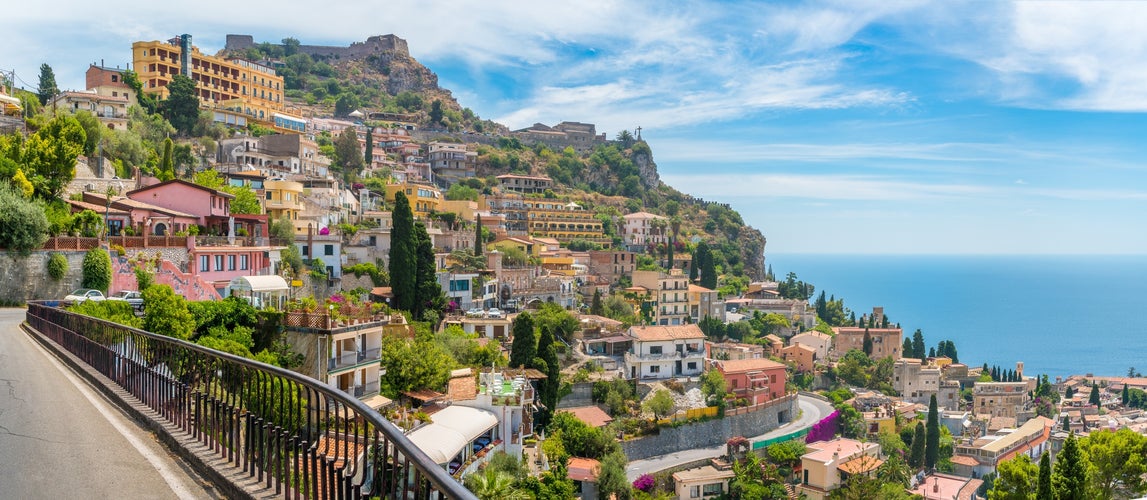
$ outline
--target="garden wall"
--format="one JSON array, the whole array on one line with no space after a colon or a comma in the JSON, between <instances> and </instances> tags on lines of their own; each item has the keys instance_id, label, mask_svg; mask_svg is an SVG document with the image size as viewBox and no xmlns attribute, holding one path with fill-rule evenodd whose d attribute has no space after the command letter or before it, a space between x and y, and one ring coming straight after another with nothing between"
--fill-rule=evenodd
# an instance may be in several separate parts
<instances>
[{"instance_id":1,"label":"garden wall","mask_svg":"<svg viewBox=\"0 0 1147 500\"><path fill-rule=\"evenodd\" d=\"M751 437L763 434L779 427L781 423L790 421L795 417L797 410L797 399L795 394L780 399L755 411L718 419L672 427L661 427L660 434L622 442L622 449L630 461L643 459L691 449L705 448L723 444L731 437L738 436Z\"/></svg>"}]
</instances>

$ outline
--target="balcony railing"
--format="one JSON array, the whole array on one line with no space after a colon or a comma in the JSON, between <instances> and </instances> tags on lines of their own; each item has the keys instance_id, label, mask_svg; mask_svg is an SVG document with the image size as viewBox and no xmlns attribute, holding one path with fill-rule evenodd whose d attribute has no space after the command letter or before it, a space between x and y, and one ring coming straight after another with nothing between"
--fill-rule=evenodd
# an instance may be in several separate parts
<instances>
[{"instance_id":1,"label":"balcony railing","mask_svg":"<svg viewBox=\"0 0 1147 500\"><path fill-rule=\"evenodd\" d=\"M225 476L258 478L260 494L296 498L428 498L477 499L415 445L393 424L356 398L378 391L377 382L351 388L352 395L300 374L191 343L51 307L44 303L28 303L27 324L123 389L127 396L154 410L154 418L167 422L174 433L194 440L215 457Z\"/></svg>"},{"instance_id":2,"label":"balcony railing","mask_svg":"<svg viewBox=\"0 0 1147 500\"><path fill-rule=\"evenodd\" d=\"M379 383L376 381L362 385L358 385L354 386L347 391L347 394L350 394L359 399L376 395L379 393Z\"/></svg>"},{"instance_id":3,"label":"balcony railing","mask_svg":"<svg viewBox=\"0 0 1147 500\"><path fill-rule=\"evenodd\" d=\"M328 371L337 370L372 361L376 362L380 360L380 348L344 352L342 355L328 359Z\"/></svg>"}]
</instances>

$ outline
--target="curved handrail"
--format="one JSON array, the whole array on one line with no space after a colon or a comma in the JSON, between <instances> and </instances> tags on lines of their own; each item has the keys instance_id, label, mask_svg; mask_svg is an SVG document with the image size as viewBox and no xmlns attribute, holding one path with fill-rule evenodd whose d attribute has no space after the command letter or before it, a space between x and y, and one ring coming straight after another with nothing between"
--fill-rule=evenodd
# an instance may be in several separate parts
<instances>
[{"instance_id":1,"label":"curved handrail","mask_svg":"<svg viewBox=\"0 0 1147 500\"><path fill-rule=\"evenodd\" d=\"M410 441L397 426L357 399L322 382L285 369L185 341L52 307L46 302L28 302L27 323L77 356L213 451L287 498L400 497L470 499L477 498Z\"/></svg>"}]
</instances>

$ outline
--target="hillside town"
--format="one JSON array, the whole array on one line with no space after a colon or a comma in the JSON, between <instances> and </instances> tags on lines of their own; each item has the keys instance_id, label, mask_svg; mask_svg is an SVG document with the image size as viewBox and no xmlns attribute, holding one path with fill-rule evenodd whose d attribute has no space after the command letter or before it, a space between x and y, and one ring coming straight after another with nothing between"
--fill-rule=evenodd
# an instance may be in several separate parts
<instances>
[{"instance_id":1,"label":"hillside town","mask_svg":"<svg viewBox=\"0 0 1147 500\"><path fill-rule=\"evenodd\" d=\"M403 39L386 34L344 48L283 44L294 52L271 58L247 35L230 35L222 55L203 54L186 34L163 41L137 41L124 68L92 63L86 70L86 88L42 93L18 89L7 78L0 90L0 172L4 177L1 246L21 264L2 267L6 304L50 301L61 308L292 370L339 390L386 417L437 465L480 498L809 498L1130 498L1147 492L1147 379L1131 368L1125 378L1082 375L1060 378L1025 372L1022 360L961 360L954 342L908 332L881 307L855 311L791 273L778 277L764 263L764 244L728 205L697 199L663 186L639 127L611 138L592 123L569 121L511 131L465 115L435 84L425 100L405 89L391 95L419 103L401 109L354 101L330 89L315 103L301 97L296 54L314 61L411 60ZM322 88L350 84L326 76Z\"/></svg>"}]
</instances>

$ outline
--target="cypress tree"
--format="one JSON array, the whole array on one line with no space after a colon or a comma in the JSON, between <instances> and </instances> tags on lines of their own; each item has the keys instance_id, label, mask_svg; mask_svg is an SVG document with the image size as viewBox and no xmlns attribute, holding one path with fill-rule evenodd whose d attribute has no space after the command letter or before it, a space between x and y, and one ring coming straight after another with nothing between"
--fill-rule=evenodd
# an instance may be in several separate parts
<instances>
[{"instance_id":1,"label":"cypress tree","mask_svg":"<svg viewBox=\"0 0 1147 500\"><path fill-rule=\"evenodd\" d=\"M864 333L863 340L862 349L865 354L871 356L873 348L873 341L869 332L868 328L866 328Z\"/></svg>"},{"instance_id":2,"label":"cypress tree","mask_svg":"<svg viewBox=\"0 0 1147 500\"><path fill-rule=\"evenodd\" d=\"M666 269L674 269L674 237L671 235L667 241L667 264Z\"/></svg>"},{"instance_id":3,"label":"cypress tree","mask_svg":"<svg viewBox=\"0 0 1147 500\"><path fill-rule=\"evenodd\" d=\"M1089 404L1099 406L1101 402L1100 397L1100 390L1097 382L1093 382L1091 392L1089 396Z\"/></svg>"},{"instance_id":4,"label":"cypress tree","mask_svg":"<svg viewBox=\"0 0 1147 500\"><path fill-rule=\"evenodd\" d=\"M374 147L373 132L373 127L367 127L366 138L366 142L364 150L364 164L368 169L372 166L373 160L373 151Z\"/></svg>"},{"instance_id":5,"label":"cypress tree","mask_svg":"<svg viewBox=\"0 0 1147 500\"><path fill-rule=\"evenodd\" d=\"M1121 404L1125 406L1128 404L1129 398L1129 386L1125 383L1122 390L1121 399Z\"/></svg>"},{"instance_id":6,"label":"cypress tree","mask_svg":"<svg viewBox=\"0 0 1147 500\"><path fill-rule=\"evenodd\" d=\"M162 181L165 181L174 179L173 148L173 142L170 137L165 139L160 167L157 177Z\"/></svg>"},{"instance_id":7,"label":"cypress tree","mask_svg":"<svg viewBox=\"0 0 1147 500\"><path fill-rule=\"evenodd\" d=\"M1088 465L1083 457L1076 438L1072 432L1065 441L1062 449L1057 457L1052 476L1052 483L1056 500L1087 500L1087 471Z\"/></svg>"},{"instance_id":8,"label":"cypress tree","mask_svg":"<svg viewBox=\"0 0 1147 500\"><path fill-rule=\"evenodd\" d=\"M928 356L930 358L936 358L937 356L937 352L935 347L931 347Z\"/></svg>"},{"instance_id":9,"label":"cypress tree","mask_svg":"<svg viewBox=\"0 0 1147 500\"><path fill-rule=\"evenodd\" d=\"M543 408L539 413L537 424L545 428L552 416L558 402L558 396L560 384L560 364L556 352L553 334L549 326L543 324L540 329L540 334L538 338L537 355L532 362L533 367L545 373L546 378L540 383L539 400Z\"/></svg>"},{"instance_id":10,"label":"cypress tree","mask_svg":"<svg viewBox=\"0 0 1147 500\"><path fill-rule=\"evenodd\" d=\"M400 190L396 194L392 214L391 247L389 253L389 269L392 291L395 298L395 307L400 310L413 311L416 298L416 284L417 268L416 245L414 230L413 215L406 195Z\"/></svg>"},{"instance_id":11,"label":"cypress tree","mask_svg":"<svg viewBox=\"0 0 1147 500\"><path fill-rule=\"evenodd\" d=\"M1068 387L1065 389L1065 393L1064 398L1067 399L1071 399L1074 397L1075 391L1073 387Z\"/></svg>"},{"instance_id":12,"label":"cypress tree","mask_svg":"<svg viewBox=\"0 0 1147 500\"><path fill-rule=\"evenodd\" d=\"M930 399L926 430L925 461L925 467L932 470L937 464L939 457L939 441L940 437L939 420L936 395L932 394Z\"/></svg>"},{"instance_id":13,"label":"cypress tree","mask_svg":"<svg viewBox=\"0 0 1147 500\"><path fill-rule=\"evenodd\" d=\"M532 316L527 312L523 312L516 317L512 324L512 328L513 340L512 340L509 366L514 368L528 366L533 360L537 353L537 337Z\"/></svg>"},{"instance_id":14,"label":"cypress tree","mask_svg":"<svg viewBox=\"0 0 1147 500\"><path fill-rule=\"evenodd\" d=\"M991 377L993 381L999 381L999 370L997 366L993 366L990 373Z\"/></svg>"},{"instance_id":15,"label":"cypress tree","mask_svg":"<svg viewBox=\"0 0 1147 500\"><path fill-rule=\"evenodd\" d=\"M926 433L925 428L923 423L917 422L909 453L908 462L909 466L915 469L919 469L924 465Z\"/></svg>"},{"instance_id":16,"label":"cypress tree","mask_svg":"<svg viewBox=\"0 0 1147 500\"><path fill-rule=\"evenodd\" d=\"M600 289L595 289L591 304L590 313L594 315L598 315L600 316L604 314L604 308L602 300L602 295Z\"/></svg>"},{"instance_id":17,"label":"cypress tree","mask_svg":"<svg viewBox=\"0 0 1147 500\"><path fill-rule=\"evenodd\" d=\"M698 278L698 259L696 246L691 255L691 259L689 267L689 279L690 283L696 282Z\"/></svg>"},{"instance_id":18,"label":"cypress tree","mask_svg":"<svg viewBox=\"0 0 1147 500\"><path fill-rule=\"evenodd\" d=\"M59 92L53 70L47 63L43 63L40 67L40 72L37 93L37 97L39 98L41 105L47 105Z\"/></svg>"},{"instance_id":19,"label":"cypress tree","mask_svg":"<svg viewBox=\"0 0 1147 500\"><path fill-rule=\"evenodd\" d=\"M922 331L917 328L913 335L912 343L913 349L912 358L921 359L925 359L926 349Z\"/></svg>"},{"instance_id":20,"label":"cypress tree","mask_svg":"<svg viewBox=\"0 0 1147 500\"><path fill-rule=\"evenodd\" d=\"M698 250L700 253L701 266L700 275L700 286L712 290L717 290L717 277L715 269L715 263L711 254L711 250L706 242L702 242L698 244Z\"/></svg>"},{"instance_id":21,"label":"cypress tree","mask_svg":"<svg viewBox=\"0 0 1147 500\"><path fill-rule=\"evenodd\" d=\"M482 224L480 214L476 216L476 229L474 253L476 256L480 256L484 255L484 247L482 233Z\"/></svg>"},{"instance_id":22,"label":"cypress tree","mask_svg":"<svg viewBox=\"0 0 1147 500\"><path fill-rule=\"evenodd\" d=\"M949 346L949 350L947 355L951 358L953 363L959 363L958 352L956 347L953 341L949 341L948 348Z\"/></svg>"},{"instance_id":23,"label":"cypress tree","mask_svg":"<svg viewBox=\"0 0 1147 500\"><path fill-rule=\"evenodd\" d=\"M429 311L437 312L435 305L441 302L442 294L441 285L437 282L436 275L437 268L433 244L423 223L419 222L415 226L416 257L415 292L416 299L412 313L414 318L426 321L425 314ZM439 318L430 318L435 321Z\"/></svg>"},{"instance_id":24,"label":"cypress tree","mask_svg":"<svg viewBox=\"0 0 1147 500\"><path fill-rule=\"evenodd\" d=\"M857 325L857 319L855 313L856 312L850 312L850 322L853 326ZM911 357L907 355L909 351L905 351L904 356L906 356Z\"/></svg>"},{"instance_id":25,"label":"cypress tree","mask_svg":"<svg viewBox=\"0 0 1147 500\"><path fill-rule=\"evenodd\" d=\"M902 346L901 357L911 357L913 350L912 346L912 342L910 338L904 338Z\"/></svg>"},{"instance_id":26,"label":"cypress tree","mask_svg":"<svg viewBox=\"0 0 1147 500\"><path fill-rule=\"evenodd\" d=\"M1037 487L1037 499L1053 499L1052 484L1052 468L1051 466L1049 452L1045 451L1041 456L1040 460Z\"/></svg>"}]
</instances>

